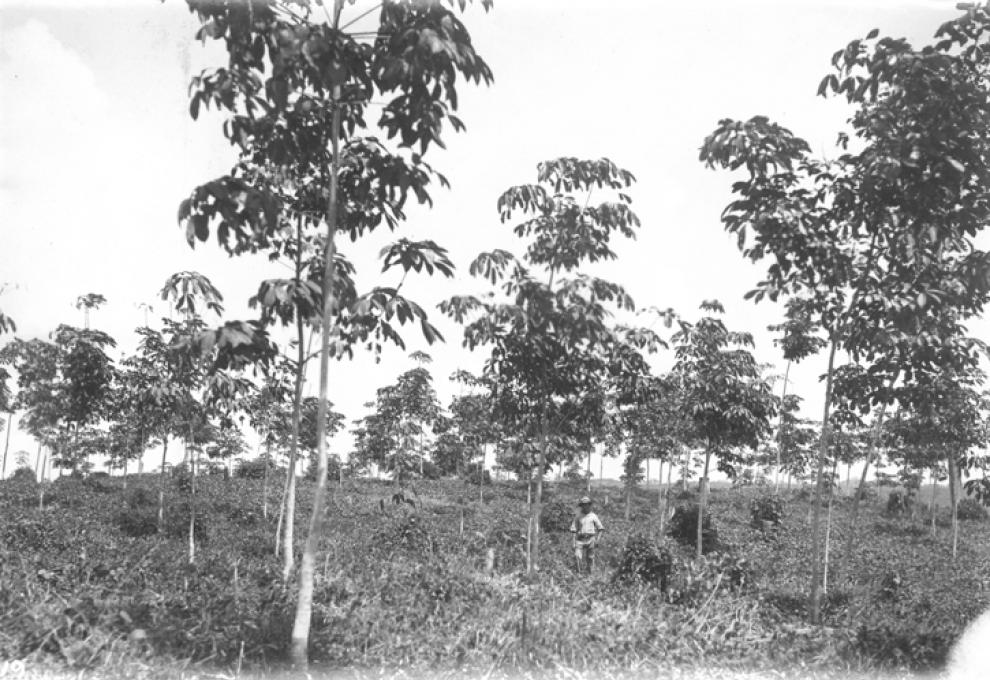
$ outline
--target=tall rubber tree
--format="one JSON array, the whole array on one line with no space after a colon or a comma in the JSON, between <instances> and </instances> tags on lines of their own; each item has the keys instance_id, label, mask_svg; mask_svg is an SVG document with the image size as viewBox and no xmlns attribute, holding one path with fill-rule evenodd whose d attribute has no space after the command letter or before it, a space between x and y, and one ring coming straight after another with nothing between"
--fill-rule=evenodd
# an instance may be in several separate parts
<instances>
[{"instance_id":1,"label":"tall rubber tree","mask_svg":"<svg viewBox=\"0 0 990 680\"><path fill-rule=\"evenodd\" d=\"M491 70L475 51L467 30L454 10L467 4L462 0L423 3L389 0L363 8L338 0L331 3L290 0L224 1L186 0L203 24L197 36L221 40L227 49L228 63L192 79L190 111L195 117L202 106L215 106L227 115L223 133L237 146L241 160L230 174L197 188L180 207L179 218L193 239L207 240L212 224L221 243L253 232L278 231L281 214L288 209L322 227L321 327L320 364L319 469L313 507L299 572L300 586L289 657L297 668L307 667L315 559L324 511L327 457L324 427L329 383L329 357L349 355L358 342L377 352L385 341L405 345L391 322L417 322L429 342L440 338L420 307L400 294L398 286L381 286L347 304L334 295L337 282L337 237L340 232L353 240L382 225L394 230L405 218L404 205L409 194L421 203L431 202L427 186L435 179L445 186L447 181L422 159L432 145L440 145L445 123L462 130L464 124L456 117L458 77L475 82L492 82ZM383 251L384 269L451 273L444 249L431 241L402 240ZM297 200L288 205L270 186L275 167L313 202L305 210ZM250 165L265 167L265 172L254 172ZM376 123L368 122L372 111L378 116ZM378 140L394 140L393 148Z\"/></svg>"},{"instance_id":2,"label":"tall rubber tree","mask_svg":"<svg viewBox=\"0 0 990 680\"><path fill-rule=\"evenodd\" d=\"M703 302L701 309L709 314L695 323L679 321L680 329L672 338L676 358L672 371L683 391L681 405L683 409L682 417L691 423L691 440L701 443L704 448L704 466L700 486L697 527L696 557L703 555L703 521L709 490L708 476L712 457L716 456L718 469L734 477L735 467L741 460L739 450L743 447L756 448L760 440L770 429L770 420L778 406L769 384L761 375L759 367L749 349L754 346L752 336L747 333L728 330L717 314L725 313L722 305L715 300Z\"/></svg>"},{"instance_id":3,"label":"tall rubber tree","mask_svg":"<svg viewBox=\"0 0 990 680\"><path fill-rule=\"evenodd\" d=\"M963 320L983 311L990 288L990 255L975 247L974 239L990 218L990 101L985 73L990 63L990 51L981 46L990 27L990 13L985 5L971 5L963 16L938 28L935 43L916 49L904 39L880 38L878 29L833 54L833 71L820 82L819 93L843 96L854 108L849 131L838 135L843 154L830 164L810 158L806 142L761 116L742 123L724 119L704 143L701 156L709 165L745 170L748 178L733 185L737 198L723 213L723 224L736 236L745 255L755 261L772 256L764 281L750 294L754 299L799 294L812 298L816 319L829 336L830 356L827 370L818 476L820 482L827 448L831 385L836 348L842 347L855 362L886 358L891 369L880 392L870 394L871 405L888 405L897 377L916 364L936 362L939 358L923 355L950 338L934 332L925 324L948 310ZM816 623L820 618L820 496L815 501L809 616ZM851 135L856 136L855 152L847 151Z\"/></svg>"},{"instance_id":4,"label":"tall rubber tree","mask_svg":"<svg viewBox=\"0 0 990 680\"><path fill-rule=\"evenodd\" d=\"M494 386L496 418L505 426L519 427L528 440L539 443L535 463L536 485L529 516L529 576L538 570L543 479L548 464L559 462L551 453L567 456L585 451L595 433L595 424L603 421L605 401L601 383L611 375L647 375L649 370L631 364L643 361L637 354L612 351L626 341L646 346L656 338L651 333L621 333L610 324L612 310L633 310L633 301L620 285L579 272L587 264L616 258L611 242L614 237L633 237L639 222L624 191L635 181L633 175L607 159L589 160L565 157L539 163L536 183L511 187L497 200L501 219L505 223L521 213L523 220L512 231L525 242L525 254L521 259L504 249L481 253L470 266L471 275L483 277L500 290L500 299L457 296L440 304L442 310L464 325L464 345L470 348L490 346L484 377ZM582 441L580 447L551 447L555 437Z\"/></svg>"}]
</instances>

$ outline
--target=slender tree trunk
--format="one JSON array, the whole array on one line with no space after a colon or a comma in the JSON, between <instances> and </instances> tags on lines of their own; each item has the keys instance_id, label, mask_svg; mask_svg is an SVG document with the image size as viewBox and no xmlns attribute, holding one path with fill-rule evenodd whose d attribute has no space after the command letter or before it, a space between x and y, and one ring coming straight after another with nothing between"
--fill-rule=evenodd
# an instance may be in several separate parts
<instances>
[{"instance_id":1,"label":"slender tree trunk","mask_svg":"<svg viewBox=\"0 0 990 680\"><path fill-rule=\"evenodd\" d=\"M127 479L128 481L127 465L128 461L125 455L123 462L123 481L122 486L125 491L127 488Z\"/></svg>"},{"instance_id":2,"label":"slender tree trunk","mask_svg":"<svg viewBox=\"0 0 990 680\"><path fill-rule=\"evenodd\" d=\"M663 459L659 459L658 470L658 484L657 507L658 511L661 510L663 503ZM668 472L670 467L668 466Z\"/></svg>"},{"instance_id":3,"label":"slender tree trunk","mask_svg":"<svg viewBox=\"0 0 990 680\"><path fill-rule=\"evenodd\" d=\"M937 471L933 466L932 475L932 480L930 504L930 525L932 537L935 537L937 533L936 526L936 503L935 505L937 486Z\"/></svg>"},{"instance_id":4,"label":"slender tree trunk","mask_svg":"<svg viewBox=\"0 0 990 680\"><path fill-rule=\"evenodd\" d=\"M700 494L699 498L696 543L696 556L700 558L703 554L703 520L706 506L709 487L708 475L711 453L711 446L710 442L706 445L705 454L705 459L703 476L700 482Z\"/></svg>"},{"instance_id":5,"label":"slender tree trunk","mask_svg":"<svg viewBox=\"0 0 990 680\"><path fill-rule=\"evenodd\" d=\"M268 498L270 471L271 449L271 443L266 435L264 462L262 505L262 513L263 519L268 520Z\"/></svg>"},{"instance_id":6,"label":"slender tree trunk","mask_svg":"<svg viewBox=\"0 0 990 680\"><path fill-rule=\"evenodd\" d=\"M40 474L38 487L39 491L39 500L38 509L43 511L44 491L45 467L49 457L50 456L42 454L39 446L39 454L41 455L40 466Z\"/></svg>"},{"instance_id":7,"label":"slender tree trunk","mask_svg":"<svg viewBox=\"0 0 990 680\"><path fill-rule=\"evenodd\" d=\"M543 475L549 442L548 435L548 421L545 406L541 419L541 443L538 455L536 475L536 484L531 513L531 531L532 537L530 550L531 554L528 576L532 578L539 569L540 527L540 521L542 506Z\"/></svg>"},{"instance_id":8,"label":"slender tree trunk","mask_svg":"<svg viewBox=\"0 0 990 680\"><path fill-rule=\"evenodd\" d=\"M822 590L826 595L828 591L828 576L829 564L830 544L831 524L833 509L836 470L837 466L837 459L833 461L831 484L830 483L826 523L823 580Z\"/></svg>"},{"instance_id":9,"label":"slender tree trunk","mask_svg":"<svg viewBox=\"0 0 990 680\"><path fill-rule=\"evenodd\" d=\"M484 444L481 447L481 462L479 470L479 503L484 504L483 488L485 465L485 453Z\"/></svg>"},{"instance_id":10,"label":"slender tree trunk","mask_svg":"<svg viewBox=\"0 0 990 680\"><path fill-rule=\"evenodd\" d=\"M294 566L294 540L296 493L296 465L298 456L301 416L302 395L305 379L305 371L306 355L304 347L304 327L301 315L296 313L297 355L290 450L290 456L280 512L280 519L276 532L276 554L278 554L279 529L282 531L283 581L287 581ZM296 254L295 272L296 284L301 286L302 259L302 217L297 221L297 239L300 244ZM326 396L321 357L321 398ZM328 245L328 252L334 250L332 233ZM332 191L336 192L336 171L334 171L333 186ZM336 217L336 205L334 202L333 211L334 220ZM324 284L324 295L327 296L327 284ZM330 331L324 330L324 336ZM332 228L336 229L336 221ZM334 285L331 278L330 286ZM325 422L320 425L325 427Z\"/></svg>"},{"instance_id":11,"label":"slender tree trunk","mask_svg":"<svg viewBox=\"0 0 990 680\"><path fill-rule=\"evenodd\" d=\"M334 312L335 254L335 240L338 214L338 184L340 123L341 119L340 103L341 89L339 84L333 87L334 105L330 132L332 152L327 217L328 226L323 283L323 301L321 338L319 396L317 429L318 461L317 477L308 534L304 546L299 573L299 590L291 643L290 660L295 669L304 670L308 669L308 644L312 613L315 559L322 526L327 478L328 460L326 437L326 418L328 409L329 355L331 327ZM343 0L334 0L333 29L338 29Z\"/></svg>"},{"instance_id":12,"label":"slender tree trunk","mask_svg":"<svg viewBox=\"0 0 990 680\"><path fill-rule=\"evenodd\" d=\"M164 502L166 483L166 474L165 470L168 445L168 437L167 434L163 437L163 445L162 462L160 472L158 515L158 529L160 537L164 535Z\"/></svg>"},{"instance_id":13,"label":"slender tree trunk","mask_svg":"<svg viewBox=\"0 0 990 680\"><path fill-rule=\"evenodd\" d=\"M42 481L40 475L41 470L42 452L43 448L41 442L38 445L36 457L35 476L36 480L40 483Z\"/></svg>"},{"instance_id":14,"label":"slender tree trunk","mask_svg":"<svg viewBox=\"0 0 990 680\"><path fill-rule=\"evenodd\" d=\"M689 469L691 452L689 447L685 446L684 449L683 468L682 473L682 491L687 491L688 487L688 473Z\"/></svg>"},{"instance_id":15,"label":"slender tree trunk","mask_svg":"<svg viewBox=\"0 0 990 680\"><path fill-rule=\"evenodd\" d=\"M629 521L631 517L631 503L633 488L635 482L633 478L625 479L625 499L624 520Z\"/></svg>"},{"instance_id":16,"label":"slender tree trunk","mask_svg":"<svg viewBox=\"0 0 990 680\"><path fill-rule=\"evenodd\" d=\"M279 513L276 526L274 555L277 557L281 555L282 545L282 532L286 507L286 502L289 485L288 475L283 485L283 490L279 506Z\"/></svg>"},{"instance_id":17,"label":"slender tree trunk","mask_svg":"<svg viewBox=\"0 0 990 680\"><path fill-rule=\"evenodd\" d=\"M778 443L776 453L776 457L774 487L774 493L778 495L779 491L780 472L782 463L781 460L781 451L783 443L784 407L783 407L787 392L788 379L792 361L788 360L786 365L781 396L781 409L778 424Z\"/></svg>"},{"instance_id":18,"label":"slender tree trunk","mask_svg":"<svg viewBox=\"0 0 990 680\"><path fill-rule=\"evenodd\" d=\"M660 536L662 540L665 533L665 525L670 505L670 496L672 488L672 471L674 467L673 459L668 465L667 476L666 492L663 496L663 503L660 520Z\"/></svg>"},{"instance_id":19,"label":"slender tree trunk","mask_svg":"<svg viewBox=\"0 0 990 680\"><path fill-rule=\"evenodd\" d=\"M527 488L527 507L526 560L526 570L528 575L531 571L532 565L532 499L533 495L532 491L534 472L534 465L528 465Z\"/></svg>"},{"instance_id":20,"label":"slender tree trunk","mask_svg":"<svg viewBox=\"0 0 990 680\"><path fill-rule=\"evenodd\" d=\"M190 446L187 441L186 450L186 455L189 460L189 466L191 478L190 517L189 521L188 538L188 562L192 565L195 561L195 528L196 512L197 490L197 469L198 449ZM190 442L192 439L192 429L190 426Z\"/></svg>"},{"instance_id":21,"label":"slender tree trunk","mask_svg":"<svg viewBox=\"0 0 990 680\"><path fill-rule=\"evenodd\" d=\"M591 494L591 481L592 477L591 464L592 449L589 448L587 459L586 484L586 493Z\"/></svg>"},{"instance_id":22,"label":"slender tree trunk","mask_svg":"<svg viewBox=\"0 0 990 680\"><path fill-rule=\"evenodd\" d=\"M952 558L954 562L957 556L958 538L958 495L959 469L957 465L954 452L950 452L948 457L949 479L950 502L952 510L951 514L952 534Z\"/></svg>"},{"instance_id":23,"label":"slender tree trunk","mask_svg":"<svg viewBox=\"0 0 990 680\"><path fill-rule=\"evenodd\" d=\"M812 570L809 603L809 619L814 624L818 624L820 620L821 582L821 547L819 539L820 531L821 497L825 461L828 449L830 433L830 423L829 423L835 355L837 346L836 338L832 337L826 376L826 385L819 451L818 455L811 538L812 544Z\"/></svg>"},{"instance_id":24,"label":"slender tree trunk","mask_svg":"<svg viewBox=\"0 0 990 680\"><path fill-rule=\"evenodd\" d=\"M6 439L5 444L2 462L2 466L0 466L0 479L3 479L5 475L6 463L8 455L10 439L10 434L12 426L12 421L13 413L12 411L8 413L7 424L7 429L5 439Z\"/></svg>"}]
</instances>

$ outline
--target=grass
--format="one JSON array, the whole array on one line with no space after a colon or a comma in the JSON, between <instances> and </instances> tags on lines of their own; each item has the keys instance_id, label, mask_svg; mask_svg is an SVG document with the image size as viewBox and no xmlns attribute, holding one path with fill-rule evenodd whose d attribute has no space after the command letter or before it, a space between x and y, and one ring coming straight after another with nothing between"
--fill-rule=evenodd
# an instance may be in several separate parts
<instances>
[{"instance_id":1,"label":"grass","mask_svg":"<svg viewBox=\"0 0 990 680\"><path fill-rule=\"evenodd\" d=\"M621 487L595 486L592 495L606 527L598 570L589 578L573 573L568 533L551 530L544 535L540 577L532 584L523 579L526 487L506 481L485 489L485 503L477 501L477 490L455 481L415 483L416 508L391 505L392 486L381 481L357 480L334 492L318 570L311 651L314 667L338 677L601 677L678 672L708 677L776 677L777 672L802 677L900 677L939 669L951 640L990 603L990 524L962 522L959 555L953 563L944 515L932 536L925 518L883 518L880 500L864 504L858 545L846 576L834 572L848 529L849 500L839 499L833 512L830 583L823 629L806 626L803 612L810 568L810 501L793 494L786 499L783 525L770 533L751 527L748 504L767 490L714 488L711 498L722 554L694 562L690 549L659 535L656 488L638 491L626 522ZM233 677L292 677L280 669L291 620L295 581L283 586L271 549L274 520L260 517L260 481L204 477L199 502L203 528L197 566L185 565L185 495L170 486L168 502L174 528L164 535L129 536L154 509L148 502L156 477L133 477L126 493L117 479L92 484L66 479L50 486L47 509L38 510L36 488L0 483L0 658L25 660L40 677ZM671 554L675 566L668 594L650 585L612 582L630 537L639 535ZM549 485L547 501L566 516L585 488L561 482ZM298 537L302 541L311 495L310 485L301 485ZM495 574L484 571L489 549L495 553ZM883 586L893 573L901 583L893 592ZM735 586L727 574L745 574Z\"/></svg>"}]
</instances>

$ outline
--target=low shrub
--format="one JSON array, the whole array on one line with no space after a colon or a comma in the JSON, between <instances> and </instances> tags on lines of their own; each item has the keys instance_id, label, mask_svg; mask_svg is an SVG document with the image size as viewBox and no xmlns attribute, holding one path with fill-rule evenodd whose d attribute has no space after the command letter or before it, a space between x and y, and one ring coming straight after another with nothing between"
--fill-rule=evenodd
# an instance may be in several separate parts
<instances>
[{"instance_id":1,"label":"low shrub","mask_svg":"<svg viewBox=\"0 0 990 680\"><path fill-rule=\"evenodd\" d=\"M167 537L184 539L188 537L191 510L192 506L187 502L183 502L165 507L165 521L164 532ZM194 532L194 537L197 543L206 543L210 538L209 526L212 522L203 507L197 508Z\"/></svg>"},{"instance_id":2,"label":"low shrub","mask_svg":"<svg viewBox=\"0 0 990 680\"><path fill-rule=\"evenodd\" d=\"M879 499L879 494L878 487L874 484L870 483L856 490L860 501L873 501Z\"/></svg>"},{"instance_id":3,"label":"low shrub","mask_svg":"<svg viewBox=\"0 0 990 680\"><path fill-rule=\"evenodd\" d=\"M134 509L152 506L156 506L158 501L157 493L153 490L146 487L136 487L129 492L127 498L127 503L130 508Z\"/></svg>"},{"instance_id":4,"label":"low shrub","mask_svg":"<svg viewBox=\"0 0 990 680\"><path fill-rule=\"evenodd\" d=\"M699 509L697 504L683 504L676 507L669 526L669 535L684 546L695 546L697 541L697 525ZM706 554L717 549L719 545L717 529L712 519L710 511L706 510L702 520L702 553Z\"/></svg>"},{"instance_id":5,"label":"low shrub","mask_svg":"<svg viewBox=\"0 0 990 680\"><path fill-rule=\"evenodd\" d=\"M659 549L652 541L641 535L632 535L628 539L622 553L619 566L613 576L613 581L622 582L638 581L659 587L665 593L668 589L669 579L672 566L672 557L666 550Z\"/></svg>"},{"instance_id":6,"label":"low shrub","mask_svg":"<svg viewBox=\"0 0 990 680\"><path fill-rule=\"evenodd\" d=\"M138 538L155 534L158 532L157 512L141 507L132 506L130 510L119 512L115 518L115 523L124 535L134 538Z\"/></svg>"},{"instance_id":7,"label":"low shrub","mask_svg":"<svg viewBox=\"0 0 990 680\"><path fill-rule=\"evenodd\" d=\"M572 523L575 517L575 509L561 501L554 501L547 504L543 507L540 519L540 526L541 530L548 533L569 531Z\"/></svg>"},{"instance_id":8,"label":"low shrub","mask_svg":"<svg viewBox=\"0 0 990 680\"><path fill-rule=\"evenodd\" d=\"M970 498L965 498L959 501L957 508L957 516L959 520L976 521L983 521L988 519L988 511L983 505L974 499Z\"/></svg>"},{"instance_id":9,"label":"low shrub","mask_svg":"<svg viewBox=\"0 0 990 680\"><path fill-rule=\"evenodd\" d=\"M12 482L25 483L36 483L36 477L34 471L28 467L20 467L15 469L12 475L8 480Z\"/></svg>"},{"instance_id":10,"label":"low shrub","mask_svg":"<svg viewBox=\"0 0 990 680\"><path fill-rule=\"evenodd\" d=\"M759 528L763 526L763 523L769 523L775 526L779 526L783 520L784 514L784 502L778 495L766 495L765 496L754 498L750 501L749 507L753 525Z\"/></svg>"},{"instance_id":11,"label":"low shrub","mask_svg":"<svg viewBox=\"0 0 990 680\"><path fill-rule=\"evenodd\" d=\"M476 486L479 484L479 480L485 485L490 485L492 482L490 471L486 469L482 469L478 463L470 463L461 472L460 477L463 481ZM424 476L425 474L425 464L424 466Z\"/></svg>"},{"instance_id":12,"label":"low shrub","mask_svg":"<svg viewBox=\"0 0 990 680\"><path fill-rule=\"evenodd\" d=\"M276 470L276 465L270 457L267 461L264 457L258 457L253 459L239 460L234 469L234 476L238 478L247 479L264 479L266 462L270 474ZM313 479L315 479L315 470Z\"/></svg>"},{"instance_id":13,"label":"low shrub","mask_svg":"<svg viewBox=\"0 0 990 680\"><path fill-rule=\"evenodd\" d=\"M431 461L424 461L423 465L422 478L430 480L439 480L442 476L442 471L440 467ZM489 481L490 483L490 476Z\"/></svg>"},{"instance_id":14,"label":"low shrub","mask_svg":"<svg viewBox=\"0 0 990 680\"><path fill-rule=\"evenodd\" d=\"M89 490L99 493L111 493L117 490L109 474L105 472L96 472L88 474L80 483Z\"/></svg>"},{"instance_id":15,"label":"low shrub","mask_svg":"<svg viewBox=\"0 0 990 680\"><path fill-rule=\"evenodd\" d=\"M892 490L887 498L885 513L892 516L904 515L909 514L914 503L914 497L905 491L899 490Z\"/></svg>"}]
</instances>

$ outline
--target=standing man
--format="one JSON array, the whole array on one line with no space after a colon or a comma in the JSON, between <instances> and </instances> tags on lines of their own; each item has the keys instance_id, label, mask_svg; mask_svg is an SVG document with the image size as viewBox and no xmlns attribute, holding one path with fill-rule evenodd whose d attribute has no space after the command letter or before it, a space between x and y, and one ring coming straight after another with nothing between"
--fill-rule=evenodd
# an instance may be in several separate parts
<instances>
[{"instance_id":1,"label":"standing man","mask_svg":"<svg viewBox=\"0 0 990 680\"><path fill-rule=\"evenodd\" d=\"M594 550L600 536L604 530L603 524L597 515L591 511L592 500L587 496L583 496L578 502L579 512L572 523L570 530L573 535L573 543L579 573L584 572L590 574L594 566Z\"/></svg>"}]
</instances>

